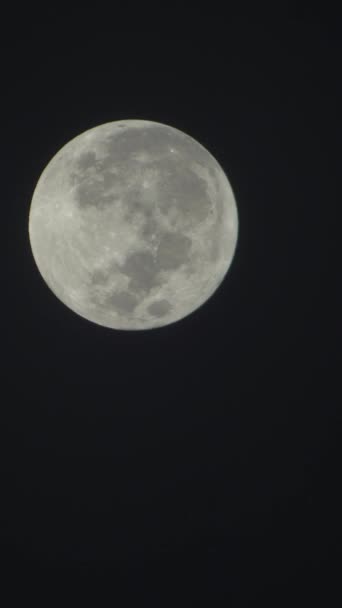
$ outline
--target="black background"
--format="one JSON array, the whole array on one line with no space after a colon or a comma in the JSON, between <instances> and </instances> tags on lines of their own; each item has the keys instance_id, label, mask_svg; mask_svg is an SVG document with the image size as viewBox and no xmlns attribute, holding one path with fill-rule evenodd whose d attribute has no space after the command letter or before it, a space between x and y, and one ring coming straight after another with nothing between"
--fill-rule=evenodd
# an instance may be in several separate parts
<instances>
[{"instance_id":1,"label":"black background","mask_svg":"<svg viewBox=\"0 0 342 608\"><path fill-rule=\"evenodd\" d=\"M3 255L2 303L1 501L0 540L3 579L36 594L44 582L46 604L72 586L79 598L93 586L97 604L101 593L119 604L210 606L255 606L270 599L274 605L307 605L312 598L340 599L341 513L341 422L338 367L341 333L340 317L339 224L341 157L341 47L339 21L280 16L271 22L244 17L226 20L222 35L212 26L169 33L158 27L138 33L116 18L115 25L93 22L90 10L86 24L76 28L65 18L21 19L21 31L9 24L1 48L2 108L1 138ZM40 174L53 155L74 136L103 122L137 117L167 123L190 134L210 150L227 173L236 196L240 227L236 256L225 280L206 304L182 321L158 330L134 332L114 331L92 324L65 307L46 286L33 261L28 238L28 214L32 194Z\"/></svg>"}]
</instances>

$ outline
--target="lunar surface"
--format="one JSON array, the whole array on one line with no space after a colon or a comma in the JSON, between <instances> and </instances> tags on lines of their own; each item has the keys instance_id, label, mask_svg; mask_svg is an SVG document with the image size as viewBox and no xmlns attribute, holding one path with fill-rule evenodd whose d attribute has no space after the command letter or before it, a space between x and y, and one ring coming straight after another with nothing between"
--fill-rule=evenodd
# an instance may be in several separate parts
<instances>
[{"instance_id":1,"label":"lunar surface","mask_svg":"<svg viewBox=\"0 0 342 608\"><path fill-rule=\"evenodd\" d=\"M43 278L54 294L68 307L81 316L102 326L122 330L140 330L161 327L182 319L204 304L222 282L232 262L237 242L238 220L235 198L226 174L212 155L192 137L171 126L143 120L126 120L103 124L84 132L67 143L52 159L41 174L33 195L29 217L29 234L33 257Z\"/></svg>"}]
</instances>

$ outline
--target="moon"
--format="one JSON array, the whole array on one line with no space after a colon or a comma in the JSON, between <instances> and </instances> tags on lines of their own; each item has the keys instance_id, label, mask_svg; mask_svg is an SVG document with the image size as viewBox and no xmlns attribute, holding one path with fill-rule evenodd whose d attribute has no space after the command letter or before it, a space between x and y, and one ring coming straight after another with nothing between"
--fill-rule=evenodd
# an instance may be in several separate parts
<instances>
[{"instance_id":1,"label":"moon","mask_svg":"<svg viewBox=\"0 0 342 608\"><path fill-rule=\"evenodd\" d=\"M58 299L74 312L92 322L108 328L123 330L140 330L156 328L179 321L203 305L212 295L224 279L234 257L238 232L238 216L235 198L227 176L212 154L195 139L174 127L156 122L130 119L106 123L87 130L71 140L58 151L43 171L34 190L29 213L29 238L34 260L43 279Z\"/></svg>"}]
</instances>

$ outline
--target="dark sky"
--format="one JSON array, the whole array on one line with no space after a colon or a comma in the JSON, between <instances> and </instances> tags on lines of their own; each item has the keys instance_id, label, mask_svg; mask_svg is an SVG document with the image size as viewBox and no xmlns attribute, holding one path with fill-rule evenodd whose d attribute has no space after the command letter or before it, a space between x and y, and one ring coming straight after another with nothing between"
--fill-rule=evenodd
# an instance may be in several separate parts
<instances>
[{"instance_id":1,"label":"dark sky","mask_svg":"<svg viewBox=\"0 0 342 608\"><path fill-rule=\"evenodd\" d=\"M49 18L31 27L22 17L22 32L3 40L1 64L2 96L1 153L4 256L2 290L2 396L0 412L0 552L3 579L36 589L46 581L46 604L70 585L84 592L93 581L96 594L108 587L112 606L124 590L127 604L207 606L256 606L270 599L274 606L307 605L310 598L326 598L338 588L341 551L341 404L338 363L341 337L340 263L337 212L341 204L341 44L338 23L303 17L266 21L241 18L228 22L225 37L199 32L190 36L150 32L137 36L128 27L109 37L97 24L77 33L66 23L62 30ZM63 305L46 286L33 261L28 238L28 214L32 194L40 174L53 155L74 136L103 122L137 117L167 123L189 133L211 151L228 175L237 199L240 227L236 256L226 278L210 301L185 319L159 330L131 332L109 330L84 320Z\"/></svg>"}]
</instances>

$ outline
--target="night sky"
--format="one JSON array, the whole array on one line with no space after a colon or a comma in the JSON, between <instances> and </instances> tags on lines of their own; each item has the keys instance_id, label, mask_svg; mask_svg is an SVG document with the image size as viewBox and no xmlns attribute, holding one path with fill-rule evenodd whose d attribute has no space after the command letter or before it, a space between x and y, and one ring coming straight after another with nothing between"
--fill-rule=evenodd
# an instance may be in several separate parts
<instances>
[{"instance_id":1,"label":"night sky","mask_svg":"<svg viewBox=\"0 0 342 608\"><path fill-rule=\"evenodd\" d=\"M338 210L341 204L341 38L338 24L302 17L273 21L236 19L228 24L226 36L151 33L143 37L123 29L109 38L97 26L74 35L71 27L61 31L46 18L33 29L22 20L22 33L3 39L1 65L1 138L3 255L1 353L0 464L0 551L2 580L35 592L45 581L47 607L56 593L74 587L78 598L92 585L98 606L104 588L111 605L174 606L256 606L270 599L274 606L307 606L314 597L326 601L339 591L341 544L341 405L339 373L341 296ZM176 324L149 331L115 331L93 324L65 307L46 286L33 260L28 237L28 213L36 181L53 155L74 136L101 123L135 117L169 124L191 135L212 153L228 175L236 197L239 216L239 238L233 263L224 281L206 304ZM118 599L123 591L127 604Z\"/></svg>"}]
</instances>

